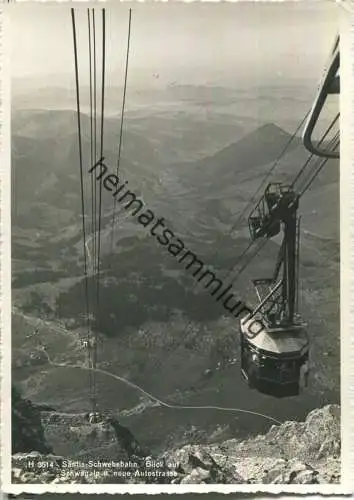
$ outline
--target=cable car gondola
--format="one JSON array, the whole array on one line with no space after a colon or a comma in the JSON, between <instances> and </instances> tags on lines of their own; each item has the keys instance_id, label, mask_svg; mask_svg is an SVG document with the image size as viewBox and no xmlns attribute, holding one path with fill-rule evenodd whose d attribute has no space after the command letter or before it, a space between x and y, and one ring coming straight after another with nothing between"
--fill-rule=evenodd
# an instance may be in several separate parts
<instances>
[{"instance_id":1,"label":"cable car gondola","mask_svg":"<svg viewBox=\"0 0 354 500\"><path fill-rule=\"evenodd\" d=\"M340 81L339 72L340 60L339 35L331 52L330 60L320 87L304 128L303 137L303 145L310 151L311 156L300 171L290 187L279 183L272 183L267 186L263 196L249 217L249 228L252 241L261 238L271 238L282 233L283 237L274 272L271 278L252 280L260 302L253 313L241 320L240 328L241 346L241 373L251 387L263 393L278 397L297 396L307 384L309 369L309 341L306 328L298 313L300 219L297 215L299 200L321 170L329 158L339 158L339 131L331 140L327 149L320 147L338 120L339 112L318 144L314 144L312 135L328 95L340 93ZM312 156L325 159L319 162L316 160L312 168L310 162ZM308 165L312 171L307 175Z\"/></svg>"},{"instance_id":2,"label":"cable car gondola","mask_svg":"<svg viewBox=\"0 0 354 500\"><path fill-rule=\"evenodd\" d=\"M307 384L309 343L307 333L301 325L297 326L283 327L265 326L260 333L253 338L249 328L252 318L241 324L241 368L243 377L248 381L250 387L256 389L260 392L277 397L297 396Z\"/></svg>"},{"instance_id":3,"label":"cable car gondola","mask_svg":"<svg viewBox=\"0 0 354 500\"><path fill-rule=\"evenodd\" d=\"M241 320L240 330L241 342L241 371L249 386L263 393L278 397L295 396L299 394L306 383L308 367L309 343L305 325L301 320L297 311L298 295L299 224L297 213L299 197L291 187L278 183L271 183L267 187L263 196L249 217L249 226L252 239L273 237L283 232L283 238L274 272L272 277L253 280L259 300L259 304L252 314Z\"/></svg>"}]
</instances>

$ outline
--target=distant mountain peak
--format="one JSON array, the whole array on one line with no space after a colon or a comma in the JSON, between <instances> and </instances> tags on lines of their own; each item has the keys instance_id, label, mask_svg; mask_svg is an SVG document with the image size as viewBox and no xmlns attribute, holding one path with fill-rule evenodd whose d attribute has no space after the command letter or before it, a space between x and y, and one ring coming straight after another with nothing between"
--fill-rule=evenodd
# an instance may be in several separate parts
<instances>
[{"instance_id":1,"label":"distant mountain peak","mask_svg":"<svg viewBox=\"0 0 354 500\"><path fill-rule=\"evenodd\" d=\"M267 164L275 160L283 150L286 144L290 141L291 135L275 123L270 122L261 125L251 132L242 137L237 141L219 151L212 156L199 161L197 165L205 171L210 170L214 176L223 173L239 170L251 169L258 166ZM300 139L295 137L291 144L288 147L287 152L298 146Z\"/></svg>"},{"instance_id":2,"label":"distant mountain peak","mask_svg":"<svg viewBox=\"0 0 354 500\"><path fill-rule=\"evenodd\" d=\"M282 142L285 140L289 140L291 136L290 134L278 125L272 122L261 125L240 139L237 143L238 144L245 142L257 141L261 141L262 143L267 142L271 140Z\"/></svg>"},{"instance_id":3,"label":"distant mountain peak","mask_svg":"<svg viewBox=\"0 0 354 500\"><path fill-rule=\"evenodd\" d=\"M272 122L269 122L257 128L254 132L258 132L276 134L285 135L289 136L290 134L276 124Z\"/></svg>"}]
</instances>

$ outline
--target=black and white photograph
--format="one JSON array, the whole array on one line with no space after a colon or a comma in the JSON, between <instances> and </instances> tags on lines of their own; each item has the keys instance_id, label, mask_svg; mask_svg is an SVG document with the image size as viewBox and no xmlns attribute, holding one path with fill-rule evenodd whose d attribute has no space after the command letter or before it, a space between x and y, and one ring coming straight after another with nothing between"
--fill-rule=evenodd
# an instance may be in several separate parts
<instances>
[{"instance_id":1,"label":"black and white photograph","mask_svg":"<svg viewBox=\"0 0 354 500\"><path fill-rule=\"evenodd\" d=\"M78 492L99 484L102 491L118 492L141 485L140 493L160 487L167 491L209 491L215 486L228 485L230 491L294 491L306 494L308 488L342 484L341 331L340 159L342 127L340 61L343 51L339 6L334 2L240 2L233 3L125 2L24 2L8 6L11 46L11 418L11 484L23 491L54 492L61 485L74 485Z\"/></svg>"}]
</instances>

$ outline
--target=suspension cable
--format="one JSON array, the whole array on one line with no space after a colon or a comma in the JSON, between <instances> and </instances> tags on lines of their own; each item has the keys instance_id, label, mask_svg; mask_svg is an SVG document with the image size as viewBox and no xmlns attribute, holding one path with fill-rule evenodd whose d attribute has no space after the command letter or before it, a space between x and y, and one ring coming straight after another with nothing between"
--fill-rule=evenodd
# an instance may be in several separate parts
<instances>
[{"instance_id":1,"label":"suspension cable","mask_svg":"<svg viewBox=\"0 0 354 500\"><path fill-rule=\"evenodd\" d=\"M309 109L291 136L267 173L263 179L260 185L254 193L247 205L241 213L232 227L230 233L234 230L237 225L241 222L245 214L252 205L256 197L283 157L290 145L305 122L311 110ZM235 267L241 262L254 244L256 240L252 240L247 246L241 254L237 257L236 261L228 271L224 280L228 280L231 274L235 271ZM268 240L266 240L261 246L240 269L236 277L232 280L232 284L234 284L236 280L266 244ZM183 332L186 332L192 322L191 320ZM192 288L193 291L199 283L195 283ZM216 251L215 256L218 251ZM221 240L224 238L224 235Z\"/></svg>"},{"instance_id":2,"label":"suspension cable","mask_svg":"<svg viewBox=\"0 0 354 500\"><path fill-rule=\"evenodd\" d=\"M236 276L231 280L230 284L234 284L238 280L240 276L269 241L269 238L265 238L256 250L245 262L238 271ZM224 279L224 281L229 279L230 275L235 271L235 268L247 254L255 243L257 240L252 240L240 255L229 271ZM320 171L327 162L329 158L323 159L325 160L318 159L315 164L316 170L310 181L298 196L301 197L311 184ZM332 129L338 118L339 114L338 113L320 140L319 145L324 141L327 136ZM292 184L298 179L309 163L313 155L310 155L296 176ZM270 230L275 223L271 221L265 226L265 230ZM193 321L190 320L184 330L183 334L188 331ZM303 120L304 123L307 114ZM264 186L264 181L262 183ZM197 285L195 284L193 288ZM333 138L331 142L333 142Z\"/></svg>"},{"instance_id":3,"label":"suspension cable","mask_svg":"<svg viewBox=\"0 0 354 500\"><path fill-rule=\"evenodd\" d=\"M74 8L71 8L72 27L73 35L74 57L76 92L77 115L78 133L79 159L80 181L81 201L82 221L83 243L84 267L84 288L86 312L87 324L87 341L90 341L90 327L89 306L88 281L86 251L86 241L85 218L84 188L83 181L83 166L82 143L81 118L80 102L79 81L78 59L77 54L77 41L76 32L75 13Z\"/></svg>"},{"instance_id":4,"label":"suspension cable","mask_svg":"<svg viewBox=\"0 0 354 500\"><path fill-rule=\"evenodd\" d=\"M89 83L90 91L89 95L90 101L90 157L91 165L94 165L94 152L93 129L93 100L92 77L92 42L91 25L90 10L88 7L87 11L88 23L88 31L89 53ZM91 264L92 270L91 276L93 277L95 273L95 250L94 246L95 226L95 219L96 217L94 203L94 182L93 175L91 175L91 204L92 220L91 227L92 253L93 254L91 258L92 262ZM93 387L92 372L88 369L89 383L90 392L90 396L92 399ZM89 347L88 352L88 361L90 367L92 364L91 349ZM90 296L93 297L93 294ZM89 341L91 342L91 338Z\"/></svg>"},{"instance_id":5,"label":"suspension cable","mask_svg":"<svg viewBox=\"0 0 354 500\"><path fill-rule=\"evenodd\" d=\"M275 169L278 165L298 133L304 124L307 118L310 113L311 109L307 111L307 112L287 142L272 166L266 174L261 183L252 196L249 202L240 215L236 221L235 226L239 224L243 218L245 214L251 207L265 184Z\"/></svg>"},{"instance_id":6,"label":"suspension cable","mask_svg":"<svg viewBox=\"0 0 354 500\"><path fill-rule=\"evenodd\" d=\"M311 110L309 110L304 117L291 137L274 163L251 198L251 203L248 203L247 207L242 212L233 227L231 231L232 232L236 224L240 222L250 206L252 202L260 191L271 174L278 164L298 132L303 125L307 118ZM224 280L228 280L231 274L235 271L235 267L239 264L256 241L252 240L245 249L236 260L232 267L228 272ZM325 139L333 127L335 123L338 118L339 113L332 122L326 131L319 144L320 145ZM306 161L304 165L300 170L293 181L292 186L299 177L309 163L313 155L310 155ZM257 250L253 257L242 266L238 273L238 275L242 273L253 259L259 252L259 250ZM260 248L263 248L268 240L265 240L264 245ZM265 229L270 229L270 225Z\"/></svg>"},{"instance_id":7,"label":"suspension cable","mask_svg":"<svg viewBox=\"0 0 354 500\"><path fill-rule=\"evenodd\" d=\"M77 46L74 9L71 9L73 29L77 107L78 113L79 156L80 166L81 195L84 256L85 288L87 317L88 323L88 335L90 335L90 329L88 285L86 249L85 214L82 157L81 122L80 115L79 78L77 56ZM89 49L90 83L90 138L91 161L93 165L93 157L97 162L97 140L96 133L97 129L96 112L96 61L95 38L95 18L93 9L93 78L94 96L92 100L92 56L90 12L88 8ZM98 239L96 248L96 184L91 176L92 212L93 262L93 275L96 270L97 280L96 298L97 310L99 315L100 267L101 239L102 205L102 178L100 178L99 194ZM105 80L106 33L105 9L102 9L102 86L101 109L100 152L100 158L103 158L104 118ZM309 114L310 110L305 116L291 137L251 198L249 202L238 218L231 231L240 222L269 177L277 166ZM125 73L121 118L116 172L118 177L121 158L121 153L124 117L130 44L131 18L131 9L129 9L129 18ZM239 277L269 240L269 238L265 238L255 253L251 255L241 267L235 279ZM326 157L310 177L301 192L299 198L305 192L328 160ZM236 265L240 263L255 242L253 239L234 264L228 274L227 279L234 270ZM111 237L111 247L110 254L112 254L114 235L114 228L116 201L114 197L114 204ZM94 350L92 368L96 371L97 347L97 342L94 342ZM293 185L308 165L313 155L311 155L293 181ZM339 131L331 142L335 148L339 143ZM93 377L93 400L95 403L96 391L96 381ZM335 119L319 143L320 145L334 125ZM94 118L92 111L94 106Z\"/></svg>"},{"instance_id":8,"label":"suspension cable","mask_svg":"<svg viewBox=\"0 0 354 500\"><path fill-rule=\"evenodd\" d=\"M254 244L255 240L252 240L245 249L240 255L229 271L227 275L224 279L228 280L230 274L234 272L235 268L247 253ZM319 144L320 146L332 129L339 117L339 112L329 126L320 140ZM271 172L278 163L283 155L287 148L286 149L285 147L282 153L273 165L272 167L256 192L257 194L263 186L269 176ZM290 187L293 187L294 183L298 179L309 163L314 154L311 154L305 163L296 176ZM309 113L309 111L305 116L290 140L287 144L288 147L292 139L294 138L298 131L305 121ZM246 262L246 264L242 266L238 274L239 274L250 264ZM267 230L271 228L272 222L266 226ZM244 210L238 220L240 220L242 216L246 211ZM265 240L264 244L261 248L265 245L268 240ZM256 253L254 256L258 255L259 249ZM253 256L249 262L251 262L254 258ZM255 196L254 194L252 198Z\"/></svg>"},{"instance_id":9,"label":"suspension cable","mask_svg":"<svg viewBox=\"0 0 354 500\"><path fill-rule=\"evenodd\" d=\"M311 110L310 108L307 112L296 129L287 142L277 158L263 179L260 185L254 193L247 205L241 213L232 227L230 233L234 230L236 226L240 223L246 213L252 205L256 197L272 173L278 165L280 161L285 154L290 145L305 122ZM224 279L227 281L234 271L236 266L241 262L255 243L255 240L251 240L242 253L237 257L236 261L228 271ZM241 274L258 254L262 248L266 245L269 240L265 239L255 253L250 255L250 258L242 265L235 278L230 283L234 284ZM193 320L190 320L183 333L187 331ZM192 288L192 291L197 286L197 282ZM270 223L269 227L275 223Z\"/></svg>"},{"instance_id":10,"label":"suspension cable","mask_svg":"<svg viewBox=\"0 0 354 500\"><path fill-rule=\"evenodd\" d=\"M100 158L104 157L103 156L103 149L104 127L104 110L105 88L105 43L106 39L105 26L105 9L102 9L102 71L101 94L101 116L100 139ZM97 264L97 306L99 310L99 291L100 269L100 262L101 240L101 230L102 208L102 176L100 177L99 192L99 202L98 225L98 241Z\"/></svg>"},{"instance_id":11,"label":"suspension cable","mask_svg":"<svg viewBox=\"0 0 354 500\"><path fill-rule=\"evenodd\" d=\"M327 162L329 158L323 159L325 160L318 159L315 165L315 167L317 166L316 170L310 181L302 191L299 195L299 199L301 197L311 184L320 171ZM236 266L253 245L256 240L252 240L237 260L236 264L234 264L232 268L225 278L226 280L229 278L230 274L234 272ZM238 271L237 277L245 270L253 259L265 245L270 239L267 238L257 251L250 258ZM332 129L338 118L339 113L334 119L322 137L318 145L322 144L325 139L329 133ZM313 155L312 153L298 173L295 178L290 187L292 187L297 179L299 179L301 174L305 169ZM273 222L266 224L265 229L269 230L274 223ZM336 142L336 136L340 136L338 131L336 135L331 141L330 145Z\"/></svg>"},{"instance_id":12,"label":"suspension cable","mask_svg":"<svg viewBox=\"0 0 354 500\"><path fill-rule=\"evenodd\" d=\"M128 34L127 41L127 45L125 67L125 74L124 81L123 96L121 114L120 129L118 150L116 174L119 178L119 170L121 159L121 153L123 130L124 116L126 97L127 80L130 49L131 20L131 9L129 9ZM116 206L117 202L116 198L114 196L113 207L113 213L111 229L110 254L109 255L110 266L111 268L111 258L113 254L114 233L115 229Z\"/></svg>"},{"instance_id":13,"label":"suspension cable","mask_svg":"<svg viewBox=\"0 0 354 500\"><path fill-rule=\"evenodd\" d=\"M118 157L117 162L117 177L119 174L119 169L121 157L122 136L123 132L123 126L124 116L126 97L127 81L128 69L130 49L130 45L131 23L131 9L130 7L129 12L128 29L127 44L126 57L124 82L123 97L121 116L120 132L119 141Z\"/></svg>"},{"instance_id":14,"label":"suspension cable","mask_svg":"<svg viewBox=\"0 0 354 500\"><path fill-rule=\"evenodd\" d=\"M311 110L309 109L283 148L271 167L266 174L262 180L261 183L251 197L245 208L244 208L234 224L233 224L229 234L233 232L235 228L242 220L244 216L253 204L256 198L267 181L280 162L301 128L304 124ZM234 271L236 266L240 263L251 247L254 243L254 241L251 241L242 253L237 257L236 261L229 270L226 275L224 279L227 280ZM225 236L222 236L219 243L221 243ZM218 249L213 256L215 257L218 252ZM241 268L243 270L248 266L246 266ZM192 289L194 289L197 285L196 283Z\"/></svg>"},{"instance_id":15,"label":"suspension cable","mask_svg":"<svg viewBox=\"0 0 354 500\"><path fill-rule=\"evenodd\" d=\"M318 143L318 147L319 145L320 147L329 134L338 120L340 115L338 112L337 114L328 127L324 133L321 139ZM315 154L311 153L308 159L298 173L291 183L291 187L294 187L296 182L300 177L301 175L305 170L307 166ZM317 162L318 161L322 159L317 158Z\"/></svg>"},{"instance_id":16,"label":"suspension cable","mask_svg":"<svg viewBox=\"0 0 354 500\"><path fill-rule=\"evenodd\" d=\"M93 7L92 12L93 38L93 96L94 118L93 116L94 124L94 165L97 161L97 78L96 55L96 29L95 14L95 10ZM94 231L94 247L93 258L95 274L94 279L94 284L95 284L97 269L97 183L95 180L94 185L94 212L95 216ZM98 314L97 305L95 303L96 319Z\"/></svg>"},{"instance_id":17,"label":"suspension cable","mask_svg":"<svg viewBox=\"0 0 354 500\"><path fill-rule=\"evenodd\" d=\"M321 163L313 174L308 180L304 187L302 188L299 196L301 197L309 188L324 166L328 162L329 158L325 157L327 158L322 159ZM338 148L340 141L339 137L339 133L338 131L331 141L330 146L329 144L329 149L333 152Z\"/></svg>"},{"instance_id":18,"label":"suspension cable","mask_svg":"<svg viewBox=\"0 0 354 500\"><path fill-rule=\"evenodd\" d=\"M103 155L104 122L104 109L105 87L105 54L106 50L105 43L106 39L105 18L105 9L102 9L102 72L101 95L101 116L100 139L100 159ZM98 225L97 259L96 278L97 276L96 285L96 319L99 323L100 314L99 316L100 282L100 261L101 239L101 230L102 208L102 177L100 178L99 193L99 202ZM97 363L97 336L96 331L94 333L92 353L93 359L92 363L94 371ZM93 379L93 397L94 405L96 408L96 376Z\"/></svg>"},{"instance_id":19,"label":"suspension cable","mask_svg":"<svg viewBox=\"0 0 354 500\"><path fill-rule=\"evenodd\" d=\"M315 165L316 169L310 180L307 184L302 190L299 194L299 198L302 196L312 183L315 178L329 159L327 158L323 160L319 159L318 160ZM266 244L270 240L267 238L260 247L241 268L238 272L237 277L245 270L253 259ZM331 131L339 116L339 113L334 119L322 137L319 145L323 142L329 133ZM295 182L299 178L301 174L305 169L313 155L311 154L309 158L305 163L296 176L294 180L291 184L292 188ZM236 265L237 265L243 257L249 250L256 240L252 240L244 251L237 260ZM339 132L337 132L336 136L331 140L330 145L334 144L334 148L338 145L336 142L339 136ZM236 266L234 264L233 267L228 274L225 279L227 280L232 272L234 272ZM274 223L275 222L271 222L266 225L265 229L269 230ZM234 283L234 280L231 281Z\"/></svg>"},{"instance_id":20,"label":"suspension cable","mask_svg":"<svg viewBox=\"0 0 354 500\"><path fill-rule=\"evenodd\" d=\"M91 166L94 165L94 155L93 132L93 101L92 78L92 44L90 9L87 9L88 25L89 59L89 85L90 115L90 158ZM95 222L94 199L94 184L93 175L91 175L91 202L92 222L91 227L92 239L94 236L95 228L94 226ZM95 273L95 259L93 253L92 266L92 275L96 274Z\"/></svg>"}]
</instances>

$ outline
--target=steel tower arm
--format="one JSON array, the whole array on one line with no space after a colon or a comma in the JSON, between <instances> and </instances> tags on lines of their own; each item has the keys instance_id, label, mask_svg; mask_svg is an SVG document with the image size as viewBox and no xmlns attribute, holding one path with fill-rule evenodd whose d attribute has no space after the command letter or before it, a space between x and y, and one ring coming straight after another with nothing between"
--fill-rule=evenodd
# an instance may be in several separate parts
<instances>
[{"instance_id":1,"label":"steel tower arm","mask_svg":"<svg viewBox=\"0 0 354 500\"><path fill-rule=\"evenodd\" d=\"M337 36L330 58L330 60L319 90L305 126L303 134L303 141L304 145L309 152L317 156L327 158L339 158L339 152L322 149L315 145L313 141L312 135L328 95L333 94L339 94L340 90L340 78L338 74L340 62L339 36Z\"/></svg>"},{"instance_id":2,"label":"steel tower arm","mask_svg":"<svg viewBox=\"0 0 354 500\"><path fill-rule=\"evenodd\" d=\"M282 232L283 238L272 278L255 280L254 283L260 303L261 310L272 297L271 305L264 314L268 322L272 323L292 325L296 311L297 300L298 276L297 262L298 258L298 233L297 226L298 220L297 216L298 202L299 198L292 188L279 183L272 183L267 186L264 195L256 206L249 219L251 238L256 239L264 237L270 238ZM268 292L265 296L257 289L265 285L269 287ZM275 288L274 286L282 268L282 279ZM279 289L279 294L273 295Z\"/></svg>"}]
</instances>

